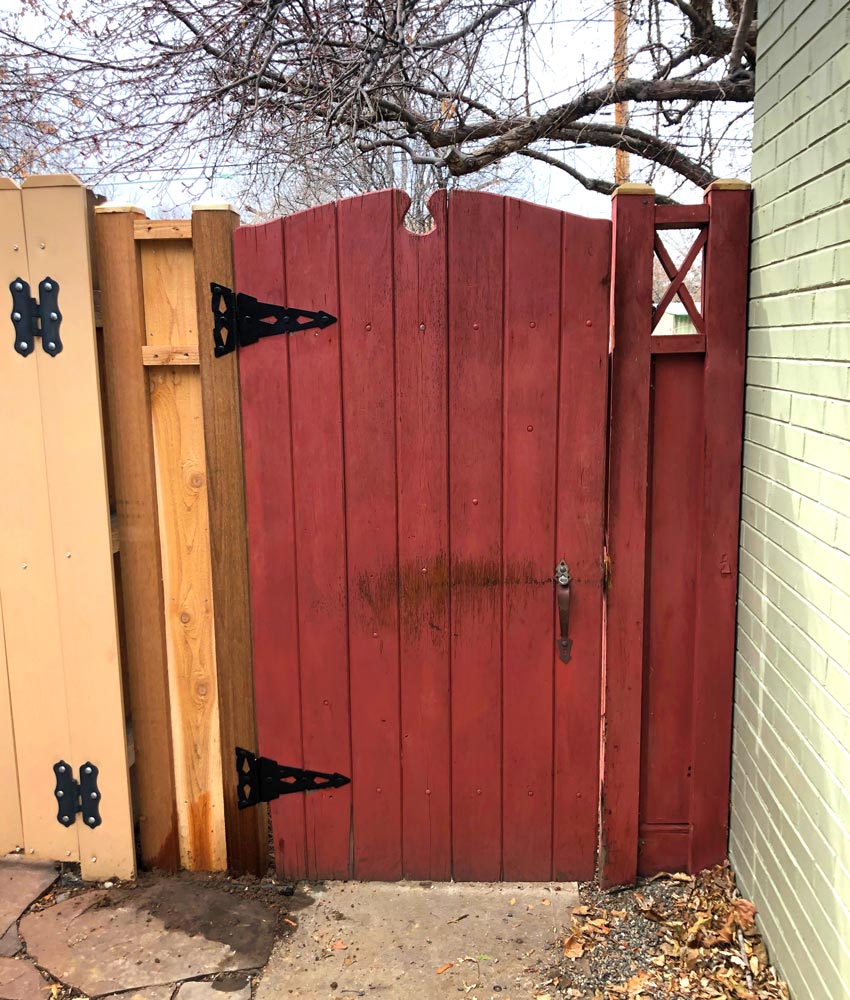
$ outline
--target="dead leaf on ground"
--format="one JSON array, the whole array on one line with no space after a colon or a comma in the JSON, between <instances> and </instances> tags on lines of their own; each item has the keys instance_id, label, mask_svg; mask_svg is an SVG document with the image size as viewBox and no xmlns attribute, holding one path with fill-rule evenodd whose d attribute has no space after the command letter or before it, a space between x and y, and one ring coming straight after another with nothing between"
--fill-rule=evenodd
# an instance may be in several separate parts
<instances>
[{"instance_id":1,"label":"dead leaf on ground","mask_svg":"<svg viewBox=\"0 0 850 1000\"><path fill-rule=\"evenodd\" d=\"M668 915L659 909L651 897L647 898L636 892L635 897L635 905L639 912L647 919L656 922L663 923L668 919Z\"/></svg>"},{"instance_id":2,"label":"dead leaf on ground","mask_svg":"<svg viewBox=\"0 0 850 1000\"><path fill-rule=\"evenodd\" d=\"M341 940L337 940L331 946L332 950L347 950L347 945Z\"/></svg>"},{"instance_id":3,"label":"dead leaf on ground","mask_svg":"<svg viewBox=\"0 0 850 1000\"><path fill-rule=\"evenodd\" d=\"M572 934L564 940L563 949L564 956L571 959L581 958L584 953L584 944L580 935Z\"/></svg>"}]
</instances>

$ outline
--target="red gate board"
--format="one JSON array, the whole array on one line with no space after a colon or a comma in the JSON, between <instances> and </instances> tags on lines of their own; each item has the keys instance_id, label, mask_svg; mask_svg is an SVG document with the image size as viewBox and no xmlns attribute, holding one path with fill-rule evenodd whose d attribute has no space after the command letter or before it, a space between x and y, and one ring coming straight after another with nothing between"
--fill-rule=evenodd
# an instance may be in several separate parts
<instances>
[{"instance_id":1,"label":"red gate board","mask_svg":"<svg viewBox=\"0 0 850 1000\"><path fill-rule=\"evenodd\" d=\"M265 301L332 313L339 321L328 328L263 339L243 351L240 363L250 548L259 752L287 764L351 775L346 788L281 798L272 807L277 868L286 877L513 879L587 878L595 866L601 658L603 508L606 432L610 225L478 191L432 197L433 231L418 236L404 226L408 197L386 190L235 232L237 287ZM564 665L555 653L558 625L553 573L560 557L570 565L572 661Z\"/></svg>"}]
</instances>

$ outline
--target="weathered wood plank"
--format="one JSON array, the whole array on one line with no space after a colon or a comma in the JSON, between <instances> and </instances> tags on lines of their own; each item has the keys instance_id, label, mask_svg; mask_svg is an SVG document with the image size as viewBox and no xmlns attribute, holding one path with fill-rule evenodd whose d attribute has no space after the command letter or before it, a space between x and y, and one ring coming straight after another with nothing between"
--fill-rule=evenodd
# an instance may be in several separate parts
<instances>
[{"instance_id":1,"label":"weathered wood plank","mask_svg":"<svg viewBox=\"0 0 850 1000\"><path fill-rule=\"evenodd\" d=\"M449 202L448 253L449 299L449 434L451 627L452 645L452 790L453 878L460 880L499 880L501 876L502 790L502 656L501 629L503 574L502 527L502 492L504 225L504 198L460 190L453 193Z\"/></svg>"},{"instance_id":2,"label":"weathered wood plank","mask_svg":"<svg viewBox=\"0 0 850 1000\"><path fill-rule=\"evenodd\" d=\"M425 236L408 232L402 221L411 201L406 194L396 194L395 276L396 378L396 450L398 474L398 539L401 576L399 589L402 751L403 757L402 806L403 863L405 878L450 880L451 876L450 641L449 615L448 528L447 273L447 192L439 191L428 202L436 228Z\"/></svg>"},{"instance_id":3,"label":"weathered wood plank","mask_svg":"<svg viewBox=\"0 0 850 1000\"><path fill-rule=\"evenodd\" d=\"M126 747L103 434L101 418L89 248L87 189L62 177L41 177L38 184L23 183L22 196L31 275L55 277L61 289L63 351L53 358L39 347L28 360L37 366L50 503L50 518L66 690L65 695L71 735L71 764L75 769L89 759L99 767L99 788L105 803L102 825L93 831L80 819L76 825L83 878L132 877L136 869Z\"/></svg>"},{"instance_id":4,"label":"weathered wood plank","mask_svg":"<svg viewBox=\"0 0 850 1000\"><path fill-rule=\"evenodd\" d=\"M212 587L215 610L215 636L222 771L228 866L232 871L264 874L268 864L268 815L265 807L239 811L234 756L235 747L256 748L257 742L252 660L251 612L248 567L248 540L240 411L238 352L216 359L211 331L210 285L213 281L234 287L232 234L239 222L238 214L228 209L206 209L196 205L192 217L193 248L199 336L200 374L208 484Z\"/></svg>"},{"instance_id":5,"label":"weathered wood plank","mask_svg":"<svg viewBox=\"0 0 850 1000\"><path fill-rule=\"evenodd\" d=\"M145 338L143 296L140 255L133 238L134 211L129 208L122 212L96 209L95 226L103 309L105 374L114 467L113 490L117 512L129 694L135 752L135 794L139 821L142 864L171 872L180 866L172 746L161 561L151 409L147 379L138 354Z\"/></svg>"},{"instance_id":6,"label":"weathered wood plank","mask_svg":"<svg viewBox=\"0 0 850 1000\"><path fill-rule=\"evenodd\" d=\"M502 485L503 495L502 539L505 580L502 593L503 773L502 830L502 878L546 881L552 877L554 710L555 670L563 667L555 656L553 575L555 550L558 411L562 213L515 199L505 200L505 315Z\"/></svg>"},{"instance_id":7,"label":"weathered wood plank","mask_svg":"<svg viewBox=\"0 0 850 1000\"><path fill-rule=\"evenodd\" d=\"M186 239L191 240L193 236L192 220L152 220L139 218L135 220L134 229L134 238L138 240L149 239Z\"/></svg>"},{"instance_id":8,"label":"weathered wood plank","mask_svg":"<svg viewBox=\"0 0 850 1000\"><path fill-rule=\"evenodd\" d=\"M394 197L389 190L340 201L337 206L340 315L339 325L329 329L341 337L343 402L351 718L354 878L391 880L401 877L401 758L399 705L399 648L394 361L393 269Z\"/></svg>"},{"instance_id":9,"label":"weathered wood plank","mask_svg":"<svg viewBox=\"0 0 850 1000\"><path fill-rule=\"evenodd\" d=\"M198 365L200 361L199 349L198 345L174 345L154 346L144 345L141 350L143 366L192 365Z\"/></svg>"},{"instance_id":10,"label":"weathered wood plank","mask_svg":"<svg viewBox=\"0 0 850 1000\"><path fill-rule=\"evenodd\" d=\"M707 225L709 221L709 208L708 204L673 205L657 204L655 211L655 226L657 230L696 228L701 228Z\"/></svg>"},{"instance_id":11,"label":"weathered wood plank","mask_svg":"<svg viewBox=\"0 0 850 1000\"><path fill-rule=\"evenodd\" d=\"M616 193L613 202L612 324L613 336L609 470L608 548L612 562L612 580L607 596L607 635L605 692L606 730L603 769L602 831L600 869L605 885L632 882L636 876L639 807L642 686L644 659L648 451L650 422L650 347L652 312L652 271L654 228L654 191L642 185L626 185Z\"/></svg>"},{"instance_id":12,"label":"weathered wood plank","mask_svg":"<svg viewBox=\"0 0 850 1000\"><path fill-rule=\"evenodd\" d=\"M348 637L348 606L345 541L345 501L340 340L342 327L338 324L288 338L294 520L297 572L303 753L306 767L350 775L355 783L358 779L351 769ZM336 206L327 205L289 217L284 222L284 269L287 299L311 310L323 309L339 317ZM337 878L350 876L352 785L305 798L307 863L309 872ZM255 407L267 422L266 399L243 399L243 404ZM263 344L281 341L270 337L251 349L263 348L266 358L275 357ZM264 669L273 669L273 660Z\"/></svg>"},{"instance_id":13,"label":"weathered wood plank","mask_svg":"<svg viewBox=\"0 0 850 1000\"><path fill-rule=\"evenodd\" d=\"M194 870L224 870L227 862L226 851L210 548L206 459L204 447L200 374L189 367L151 369L150 374L163 576L180 853L182 866ZM150 241L141 244L147 340L149 344L191 344L198 336L192 245L183 241Z\"/></svg>"},{"instance_id":14,"label":"weathered wood plank","mask_svg":"<svg viewBox=\"0 0 850 1000\"><path fill-rule=\"evenodd\" d=\"M301 697L298 588L294 510L292 446L290 427L290 337L264 338L239 357L248 531L253 543L249 545L254 675L259 754L296 766L305 766L302 738L301 705L295 710L295 700ZM283 220L238 228L234 235L235 288L265 302L283 302L287 300L284 272ZM304 802L310 796L286 795L270 803L277 872L294 880L308 877Z\"/></svg>"},{"instance_id":15,"label":"weathered wood plank","mask_svg":"<svg viewBox=\"0 0 850 1000\"><path fill-rule=\"evenodd\" d=\"M611 222L565 214L563 220L559 399L557 536L553 559L565 558L571 570L570 638L574 641L569 665L555 659L555 723L553 875L555 879L588 879L594 874L598 835L600 708L602 684L602 562L605 495L605 446L608 412L608 347L610 296Z\"/></svg>"},{"instance_id":16,"label":"weathered wood plank","mask_svg":"<svg viewBox=\"0 0 850 1000\"><path fill-rule=\"evenodd\" d=\"M650 343L650 350L652 354L704 354L706 349L706 339L705 334L692 334L652 335Z\"/></svg>"},{"instance_id":17,"label":"weathered wood plank","mask_svg":"<svg viewBox=\"0 0 850 1000\"><path fill-rule=\"evenodd\" d=\"M695 871L720 862L726 854L728 831L739 526L744 382L746 347L748 274L746 248L749 244L751 193L748 185L721 182L705 194L712 215L704 265L703 308L706 321L706 346L704 384L703 491L701 517L694 664L692 796L690 814L691 837L689 859L690 870Z\"/></svg>"}]
</instances>

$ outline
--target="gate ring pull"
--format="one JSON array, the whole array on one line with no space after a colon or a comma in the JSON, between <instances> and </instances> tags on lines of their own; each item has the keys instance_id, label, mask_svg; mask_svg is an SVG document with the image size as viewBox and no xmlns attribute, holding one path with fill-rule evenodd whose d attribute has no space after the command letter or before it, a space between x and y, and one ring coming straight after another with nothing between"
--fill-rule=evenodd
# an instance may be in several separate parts
<instances>
[{"instance_id":1,"label":"gate ring pull","mask_svg":"<svg viewBox=\"0 0 850 1000\"><path fill-rule=\"evenodd\" d=\"M560 627L560 636L557 640L557 646L560 658L563 663L569 663L571 658L572 640L569 636L570 590L571 579L566 562L562 559L556 568L555 575L556 592Z\"/></svg>"}]
</instances>

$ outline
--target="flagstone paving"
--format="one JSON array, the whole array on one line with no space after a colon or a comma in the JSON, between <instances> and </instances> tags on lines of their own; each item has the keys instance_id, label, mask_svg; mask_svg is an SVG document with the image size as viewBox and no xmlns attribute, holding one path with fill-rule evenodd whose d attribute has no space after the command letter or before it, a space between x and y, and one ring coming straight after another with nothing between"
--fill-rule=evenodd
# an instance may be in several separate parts
<instances>
[{"instance_id":1,"label":"flagstone paving","mask_svg":"<svg viewBox=\"0 0 850 1000\"><path fill-rule=\"evenodd\" d=\"M223 972L258 969L267 962L274 940L277 916L266 904L210 886L178 879L162 880L141 888L117 888L81 893L56 905L28 913L20 922L20 932L30 956L59 980L94 998L121 991L161 985Z\"/></svg>"},{"instance_id":2,"label":"flagstone paving","mask_svg":"<svg viewBox=\"0 0 850 1000\"><path fill-rule=\"evenodd\" d=\"M23 855L10 855L0 861L0 941L5 941L7 935L25 909L47 889L57 878L56 866L52 863L42 863L30 861ZM0 944L0 955L8 954ZM17 934L13 932L17 951Z\"/></svg>"},{"instance_id":3,"label":"flagstone paving","mask_svg":"<svg viewBox=\"0 0 850 1000\"><path fill-rule=\"evenodd\" d=\"M0 958L0 999L5 1000L39 1000L50 996L50 985L31 962L24 958Z\"/></svg>"}]
</instances>

